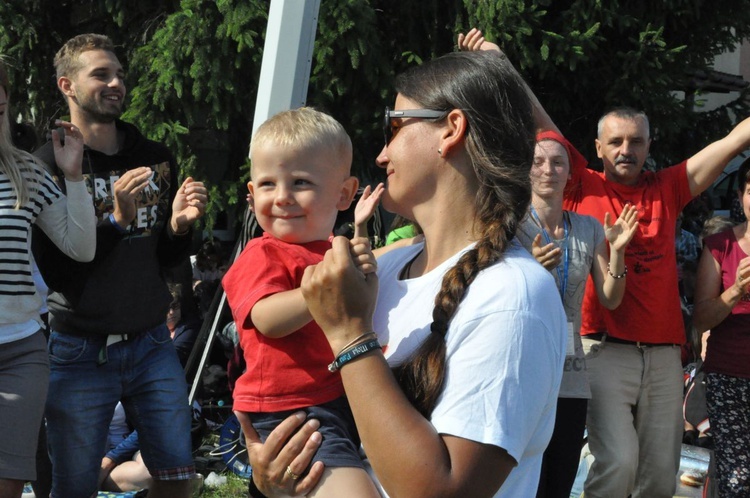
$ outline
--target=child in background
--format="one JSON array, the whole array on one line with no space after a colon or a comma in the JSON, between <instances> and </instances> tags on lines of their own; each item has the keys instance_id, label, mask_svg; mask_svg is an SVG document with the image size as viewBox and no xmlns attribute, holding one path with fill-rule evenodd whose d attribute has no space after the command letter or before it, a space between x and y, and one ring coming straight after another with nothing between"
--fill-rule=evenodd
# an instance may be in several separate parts
<instances>
[{"instance_id":1,"label":"child in background","mask_svg":"<svg viewBox=\"0 0 750 498\"><path fill-rule=\"evenodd\" d=\"M193 290L202 282L206 281L209 282L221 280L226 270L226 258L220 241L217 238L213 237L203 241L202 245L196 255L190 257L192 270Z\"/></svg>"},{"instance_id":2,"label":"child in background","mask_svg":"<svg viewBox=\"0 0 750 498\"><path fill-rule=\"evenodd\" d=\"M314 459L325 462L326 473L310 496L379 497L378 492L363 467L359 454L360 442L339 374L327 368L335 358L322 331L312 319L299 287L305 268L320 262L331 245L330 238L338 211L348 208L357 190L358 180L350 174L352 155L351 141L341 125L330 116L310 108L301 108L276 114L257 129L251 145L251 180L248 184L255 214L264 234L250 242L223 279L223 285L238 328L247 368L235 384L233 409L249 413L255 429L263 440L284 418L301 409L320 421L323 441ZM365 273L374 271L375 263L368 243L355 239L366 225L366 218L372 215L383 190L381 184L373 190L366 188L355 212L356 228L352 251L359 255L360 269ZM292 481L300 478L288 468L287 475ZM363 343L373 339L375 335L361 339Z\"/></svg>"}]
</instances>

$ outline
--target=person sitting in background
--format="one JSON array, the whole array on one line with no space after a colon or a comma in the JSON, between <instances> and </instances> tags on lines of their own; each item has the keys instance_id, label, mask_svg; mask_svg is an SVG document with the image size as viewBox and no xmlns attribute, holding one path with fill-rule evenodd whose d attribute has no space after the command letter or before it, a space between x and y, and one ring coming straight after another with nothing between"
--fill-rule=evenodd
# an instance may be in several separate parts
<instances>
[{"instance_id":1,"label":"person sitting in background","mask_svg":"<svg viewBox=\"0 0 750 498\"><path fill-rule=\"evenodd\" d=\"M190 257L192 270L193 290L203 281L211 282L220 281L227 269L228 264L223 246L218 238L215 237L204 240L196 255Z\"/></svg>"},{"instance_id":2,"label":"person sitting in background","mask_svg":"<svg viewBox=\"0 0 750 498\"><path fill-rule=\"evenodd\" d=\"M200 331L201 325L201 321L197 315L197 312L190 313L188 309L183 311L184 304L188 301L182 297L183 289L181 284L171 283L169 286L172 297L167 316L166 324L169 331L176 351L181 364L184 368Z\"/></svg>"},{"instance_id":3,"label":"person sitting in background","mask_svg":"<svg viewBox=\"0 0 750 498\"><path fill-rule=\"evenodd\" d=\"M391 229L387 235L385 244L388 245L392 244L400 240L412 238L422 234L421 228L417 224L398 215L394 219L391 225Z\"/></svg>"}]
</instances>

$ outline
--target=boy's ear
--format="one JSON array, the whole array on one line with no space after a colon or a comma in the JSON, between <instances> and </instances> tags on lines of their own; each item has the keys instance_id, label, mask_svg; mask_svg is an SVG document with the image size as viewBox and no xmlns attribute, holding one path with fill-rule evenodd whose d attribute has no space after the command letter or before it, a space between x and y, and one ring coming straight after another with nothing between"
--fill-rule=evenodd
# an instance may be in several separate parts
<instances>
[{"instance_id":1,"label":"boy's ear","mask_svg":"<svg viewBox=\"0 0 750 498\"><path fill-rule=\"evenodd\" d=\"M254 209L254 186L252 181L248 181L247 185L248 193L248 202L252 211L253 207Z\"/></svg>"},{"instance_id":2,"label":"boy's ear","mask_svg":"<svg viewBox=\"0 0 750 498\"><path fill-rule=\"evenodd\" d=\"M354 197L357 191L359 186L359 182L357 178L353 176L351 176L344 180L341 187L340 198L337 207L338 210L343 211L349 208Z\"/></svg>"}]
</instances>

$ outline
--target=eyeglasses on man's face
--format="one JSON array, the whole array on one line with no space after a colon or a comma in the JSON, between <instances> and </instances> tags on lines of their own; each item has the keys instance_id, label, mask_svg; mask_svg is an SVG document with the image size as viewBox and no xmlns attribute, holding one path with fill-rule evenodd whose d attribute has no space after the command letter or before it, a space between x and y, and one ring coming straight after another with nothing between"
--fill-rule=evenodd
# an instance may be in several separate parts
<instances>
[{"instance_id":1,"label":"eyeglasses on man's face","mask_svg":"<svg viewBox=\"0 0 750 498\"><path fill-rule=\"evenodd\" d=\"M384 135L386 147L388 145L398 131L399 127L398 125L394 126L394 121L399 119L406 118L436 119L446 117L447 111L424 109L402 110L392 110L386 106L384 116Z\"/></svg>"}]
</instances>

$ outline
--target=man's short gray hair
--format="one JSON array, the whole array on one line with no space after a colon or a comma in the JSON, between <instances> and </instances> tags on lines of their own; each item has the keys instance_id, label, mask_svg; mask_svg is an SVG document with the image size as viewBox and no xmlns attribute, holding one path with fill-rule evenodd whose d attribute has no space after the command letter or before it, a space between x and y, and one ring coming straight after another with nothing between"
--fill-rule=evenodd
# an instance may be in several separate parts
<instances>
[{"instance_id":1,"label":"man's short gray hair","mask_svg":"<svg viewBox=\"0 0 750 498\"><path fill-rule=\"evenodd\" d=\"M607 112L599 119L597 129L597 137L601 138L603 131L603 124L606 118L613 116L622 119L634 121L641 118L645 123L648 134L646 138L650 138L650 126L648 118L645 112L629 107L616 107Z\"/></svg>"}]
</instances>

